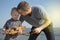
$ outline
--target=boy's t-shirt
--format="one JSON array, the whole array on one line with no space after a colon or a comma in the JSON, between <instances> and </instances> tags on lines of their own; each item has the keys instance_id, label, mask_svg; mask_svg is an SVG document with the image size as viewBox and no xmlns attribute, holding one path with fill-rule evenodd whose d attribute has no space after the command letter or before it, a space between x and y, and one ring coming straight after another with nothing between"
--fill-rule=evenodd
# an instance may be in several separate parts
<instances>
[{"instance_id":1,"label":"boy's t-shirt","mask_svg":"<svg viewBox=\"0 0 60 40\"><path fill-rule=\"evenodd\" d=\"M21 26L21 22L19 20L15 20L12 18L8 20L4 26L4 28L8 29L9 28L13 28L17 26Z\"/></svg>"}]
</instances>

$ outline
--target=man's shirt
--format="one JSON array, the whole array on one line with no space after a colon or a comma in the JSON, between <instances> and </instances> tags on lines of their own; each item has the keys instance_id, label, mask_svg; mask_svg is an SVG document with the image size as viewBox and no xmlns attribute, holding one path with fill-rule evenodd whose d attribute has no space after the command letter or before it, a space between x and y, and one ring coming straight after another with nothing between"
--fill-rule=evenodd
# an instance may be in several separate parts
<instances>
[{"instance_id":1,"label":"man's shirt","mask_svg":"<svg viewBox=\"0 0 60 40\"><path fill-rule=\"evenodd\" d=\"M26 20L25 21L27 22L33 26L37 27L38 26L42 25L45 21L45 19L47 15L46 16L46 11L41 7L32 7L32 9L31 16L27 15L28 16L22 16L21 14L20 21Z\"/></svg>"}]
</instances>

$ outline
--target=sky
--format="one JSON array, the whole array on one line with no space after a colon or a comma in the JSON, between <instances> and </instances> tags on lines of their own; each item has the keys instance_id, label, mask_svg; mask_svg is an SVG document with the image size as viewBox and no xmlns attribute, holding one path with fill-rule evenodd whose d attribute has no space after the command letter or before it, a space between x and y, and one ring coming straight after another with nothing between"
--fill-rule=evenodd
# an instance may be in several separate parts
<instances>
[{"instance_id":1,"label":"sky","mask_svg":"<svg viewBox=\"0 0 60 40\"><path fill-rule=\"evenodd\" d=\"M45 10L46 10L48 14L46 15L50 16L51 19L53 23L53 27L56 28L60 28L60 0L24 0L27 1L30 5L31 6L38 5L39 7L39 5L43 6ZM23 0L0 0L0 28L4 28L3 27L7 20L11 18L10 13L11 13L11 9L14 7L18 7L17 6L21 1L25 1ZM32 27L31 26L31 25L24 21L23 25L24 25L28 28Z\"/></svg>"}]
</instances>

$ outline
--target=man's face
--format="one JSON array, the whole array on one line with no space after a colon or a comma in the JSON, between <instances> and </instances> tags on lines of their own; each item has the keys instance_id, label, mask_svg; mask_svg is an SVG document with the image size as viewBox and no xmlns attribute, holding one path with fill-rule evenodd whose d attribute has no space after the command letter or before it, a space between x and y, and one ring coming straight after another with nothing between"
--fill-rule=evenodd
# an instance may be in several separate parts
<instances>
[{"instance_id":1,"label":"man's face","mask_svg":"<svg viewBox=\"0 0 60 40\"><path fill-rule=\"evenodd\" d=\"M18 9L18 11L21 15L25 16L29 14L30 14L31 10L31 7L27 7L29 8L26 8L26 10L20 9Z\"/></svg>"}]
</instances>

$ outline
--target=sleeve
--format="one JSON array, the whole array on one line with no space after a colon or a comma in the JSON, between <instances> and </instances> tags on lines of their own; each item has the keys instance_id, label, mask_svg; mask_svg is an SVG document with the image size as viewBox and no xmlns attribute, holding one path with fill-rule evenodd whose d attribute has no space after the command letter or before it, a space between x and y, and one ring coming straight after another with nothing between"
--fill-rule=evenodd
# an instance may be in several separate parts
<instances>
[{"instance_id":1,"label":"sleeve","mask_svg":"<svg viewBox=\"0 0 60 40\"><path fill-rule=\"evenodd\" d=\"M45 19L47 17L46 13L47 13L45 9L41 7L39 8L35 8L36 11L34 12L36 13L35 16L37 19Z\"/></svg>"},{"instance_id":2,"label":"sleeve","mask_svg":"<svg viewBox=\"0 0 60 40\"><path fill-rule=\"evenodd\" d=\"M3 27L3 28L8 29L8 20Z\"/></svg>"},{"instance_id":3,"label":"sleeve","mask_svg":"<svg viewBox=\"0 0 60 40\"><path fill-rule=\"evenodd\" d=\"M21 15L19 19L22 23L24 20L22 16Z\"/></svg>"}]
</instances>

